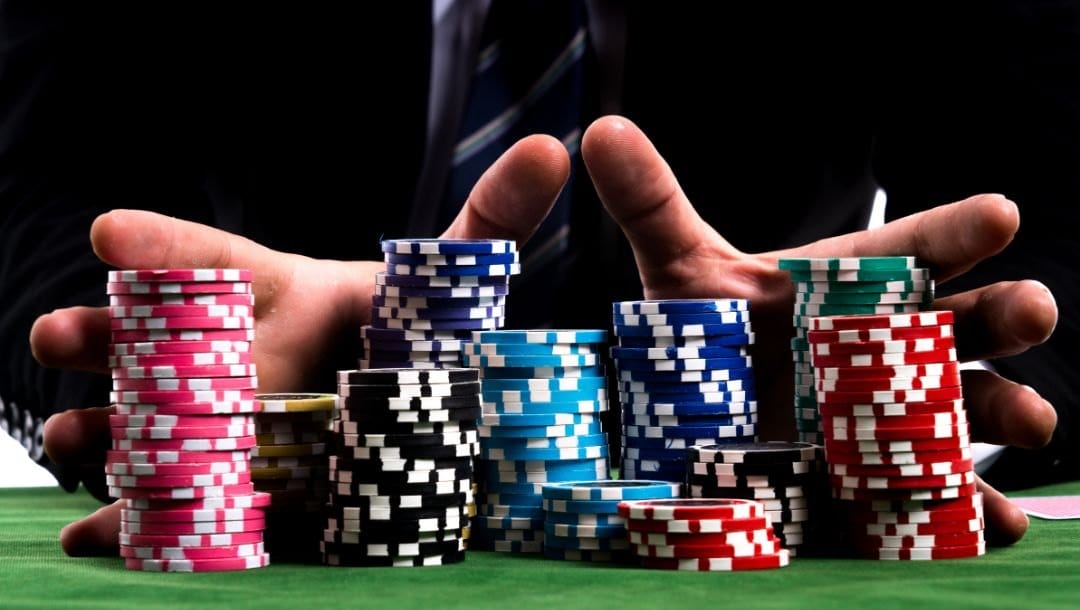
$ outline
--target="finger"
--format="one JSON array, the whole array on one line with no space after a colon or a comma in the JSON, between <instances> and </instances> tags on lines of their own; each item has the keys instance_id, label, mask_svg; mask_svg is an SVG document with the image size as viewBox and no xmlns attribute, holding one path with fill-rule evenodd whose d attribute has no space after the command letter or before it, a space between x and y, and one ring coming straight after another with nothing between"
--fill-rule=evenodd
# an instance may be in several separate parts
<instances>
[{"instance_id":1,"label":"finger","mask_svg":"<svg viewBox=\"0 0 1080 610\"><path fill-rule=\"evenodd\" d=\"M44 448L46 453L54 463L64 465L103 464L110 445L110 434L109 415L115 413L115 406L101 408L73 409L54 414L46 421L44 429Z\"/></svg>"},{"instance_id":2,"label":"finger","mask_svg":"<svg viewBox=\"0 0 1080 610\"><path fill-rule=\"evenodd\" d=\"M1049 441L1058 420L1054 407L1031 388L1005 379L993 372L982 370L969 370L961 372L965 400L976 439L980 441L1031 449L1044 447Z\"/></svg>"},{"instance_id":3,"label":"finger","mask_svg":"<svg viewBox=\"0 0 1080 610\"><path fill-rule=\"evenodd\" d=\"M624 117L610 116L598 119L585 132L582 143L582 155L597 192L606 209L623 231L633 248L639 271L647 287L662 289L658 282L693 285L699 272L699 259L736 259L742 254L722 238L698 215L682 190L670 167L640 129Z\"/></svg>"},{"instance_id":4,"label":"finger","mask_svg":"<svg viewBox=\"0 0 1080 610\"><path fill-rule=\"evenodd\" d=\"M102 261L122 269L182 268L240 268L253 270L257 307L266 307L274 295L282 291L289 280L297 257L280 253L260 245L248 239L200 224L141 210L114 210L97 217L91 228L91 242L95 252Z\"/></svg>"},{"instance_id":5,"label":"finger","mask_svg":"<svg viewBox=\"0 0 1080 610\"><path fill-rule=\"evenodd\" d=\"M1016 354L1047 340L1056 328L1058 313L1056 303L1048 288L1039 281L1002 282L936 300L933 308L954 310L958 352L961 360L979 360Z\"/></svg>"},{"instance_id":6,"label":"finger","mask_svg":"<svg viewBox=\"0 0 1080 610\"><path fill-rule=\"evenodd\" d=\"M986 530L985 534L989 545L1002 546L1013 544L1021 539L1029 527L1029 520L1026 514L1006 497L981 479L977 478L977 488L983 495Z\"/></svg>"},{"instance_id":7,"label":"finger","mask_svg":"<svg viewBox=\"0 0 1080 610\"><path fill-rule=\"evenodd\" d=\"M560 141L550 136L536 135L522 139L504 153L478 180L461 211L443 235L444 238L486 238L515 239L520 246L530 237L549 212L569 177L569 158L566 150Z\"/></svg>"},{"instance_id":8,"label":"finger","mask_svg":"<svg viewBox=\"0 0 1080 610\"><path fill-rule=\"evenodd\" d=\"M794 256L849 257L882 256L915 256L920 264L931 269L937 281L943 281L967 271L980 261L1001 251L1010 243L1019 226L1019 214L1016 204L1001 195L984 194L901 218L874 229L822 240L801 248L775 253L778 257Z\"/></svg>"},{"instance_id":9,"label":"finger","mask_svg":"<svg viewBox=\"0 0 1080 610\"><path fill-rule=\"evenodd\" d=\"M103 308L81 307L72 307L57 310L39 317L35 322L30 332L30 344L33 355L43 366L58 367L103 373L107 371L107 353L106 346L109 342L110 332L108 311Z\"/></svg>"},{"instance_id":10,"label":"finger","mask_svg":"<svg viewBox=\"0 0 1080 610\"><path fill-rule=\"evenodd\" d=\"M100 556L117 555L119 546L120 514L124 500L117 501L101 508L85 518L65 526L60 533L60 540L63 550L70 556L76 557L85 556Z\"/></svg>"}]
</instances>

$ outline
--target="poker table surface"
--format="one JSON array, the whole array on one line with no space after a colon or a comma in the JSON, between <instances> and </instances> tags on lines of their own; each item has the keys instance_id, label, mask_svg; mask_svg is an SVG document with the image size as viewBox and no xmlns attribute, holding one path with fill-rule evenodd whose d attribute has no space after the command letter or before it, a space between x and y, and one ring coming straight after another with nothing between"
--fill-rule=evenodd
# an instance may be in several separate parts
<instances>
[{"instance_id":1,"label":"poker table surface","mask_svg":"<svg viewBox=\"0 0 1080 610\"><path fill-rule=\"evenodd\" d=\"M1080 521L1033 521L1024 540L1008 548L992 548L985 557L950 561L914 562L796 558L784 569L734 573L682 573L549 560L537 557L470 551L463 564L424 568L337 568L314 565L280 564L246 572L183 574L142 573L126 570L119 558L68 558L57 542L59 528L101 506L85 492L69 494L55 488L0 489L0 608L288 608L416 608L446 610L457 608L617 608L621 610L641 608L860 608L918 610L928 608L1063 609L1080 604ZM1080 481L1026 491L1014 495L1080 494Z\"/></svg>"}]
</instances>

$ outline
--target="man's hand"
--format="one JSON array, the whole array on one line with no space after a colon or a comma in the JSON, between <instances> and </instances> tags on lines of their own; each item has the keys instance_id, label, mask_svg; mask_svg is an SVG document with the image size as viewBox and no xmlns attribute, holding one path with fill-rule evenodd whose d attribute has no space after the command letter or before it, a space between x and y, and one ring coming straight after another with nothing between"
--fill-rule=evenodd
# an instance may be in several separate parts
<instances>
[{"instance_id":1,"label":"man's hand","mask_svg":"<svg viewBox=\"0 0 1080 610\"><path fill-rule=\"evenodd\" d=\"M762 425L766 439L791 435L793 378L789 347L793 289L788 273L777 269L778 257L841 257L914 255L942 283L1006 248L1019 226L1017 206L1000 195L982 195L897 220L880 228L822 240L796 249L750 255L737 250L698 215L680 187L672 171L643 133L632 122L620 117L604 117L590 126L583 137L582 154L599 196L632 245L646 298L740 297L750 299L757 342L754 353ZM954 310L958 351L962 360L977 360L1019 353L1048 339L1056 324L1058 308L1044 285L1033 281L999 283L935 301L934 308ZM1031 389L986 371L963 372L964 395L976 440L1035 449L1047 444L1057 420L1052 406ZM998 492L980 481L991 540L1001 543L1015 542L1027 529L1027 517ZM763 208L761 222L768 223L769 210Z\"/></svg>"},{"instance_id":2,"label":"man's hand","mask_svg":"<svg viewBox=\"0 0 1080 610\"><path fill-rule=\"evenodd\" d=\"M384 268L383 263L320 260L274 251L244 238L209 227L148 212L121 210L102 215L94 222L90 236L94 250L103 261L118 268L246 268L254 271L256 338L253 347L261 392L306 391L318 364L334 341L369 320L374 274ZM480 178L460 213L443 236L449 238L498 238L526 241L549 211L569 176L569 159L561 142L546 136L533 136L515 144ZM34 356L46 366L108 372L109 317L106 308L75 307L52 312L38 319L30 335ZM113 408L69 410L49 418L45 430L45 448L54 462L81 465L87 482L102 479L105 452L110 446L108 417ZM118 545L119 503L113 503L61 531L61 545L69 555L114 554Z\"/></svg>"}]
</instances>

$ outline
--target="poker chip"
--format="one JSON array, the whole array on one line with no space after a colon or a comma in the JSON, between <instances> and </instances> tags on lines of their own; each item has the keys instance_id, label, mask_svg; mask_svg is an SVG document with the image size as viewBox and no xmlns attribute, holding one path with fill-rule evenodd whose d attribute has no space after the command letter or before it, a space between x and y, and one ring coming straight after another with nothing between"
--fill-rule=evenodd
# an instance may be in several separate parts
<instances>
[{"instance_id":1,"label":"poker chip","mask_svg":"<svg viewBox=\"0 0 1080 610\"><path fill-rule=\"evenodd\" d=\"M108 347L109 356L147 356L152 355L161 356L179 354L195 354L218 353L227 354L235 352L244 353L250 353L250 340L205 340L201 341L193 340L183 341L157 341L126 343L111 343ZM114 366L111 361L109 366Z\"/></svg>"},{"instance_id":2,"label":"poker chip","mask_svg":"<svg viewBox=\"0 0 1080 610\"><path fill-rule=\"evenodd\" d=\"M250 532L261 532L267 524L262 516L247 520L228 520L177 522L155 522L127 521L121 520L121 533L157 535L169 534L182 535L231 533Z\"/></svg>"},{"instance_id":3,"label":"poker chip","mask_svg":"<svg viewBox=\"0 0 1080 610\"><path fill-rule=\"evenodd\" d=\"M130 416L134 415L177 416L181 417L200 416L241 415L254 414L259 410L259 406L255 400L237 400L198 402L142 403L116 403L115 408L118 415Z\"/></svg>"},{"instance_id":4,"label":"poker chip","mask_svg":"<svg viewBox=\"0 0 1080 610\"><path fill-rule=\"evenodd\" d=\"M128 282L107 282L106 287L106 294L112 295L187 294L247 294L252 292L251 283L246 281L228 282L203 282L199 281L183 282Z\"/></svg>"},{"instance_id":5,"label":"poker chip","mask_svg":"<svg viewBox=\"0 0 1080 610\"><path fill-rule=\"evenodd\" d=\"M155 293L153 294L125 294L109 295L109 305L125 307L142 306L172 306L176 305L195 306L254 306L254 293L203 293L181 294L167 294Z\"/></svg>"},{"instance_id":6,"label":"poker chip","mask_svg":"<svg viewBox=\"0 0 1080 610\"><path fill-rule=\"evenodd\" d=\"M229 330L177 329L163 330L142 330L112 330L110 335L112 343L170 342L185 341L212 342L224 341L228 342L243 341L250 342L254 340L255 334L253 329Z\"/></svg>"},{"instance_id":7,"label":"poker chip","mask_svg":"<svg viewBox=\"0 0 1080 610\"><path fill-rule=\"evenodd\" d=\"M176 323L189 318L200 319L213 325L205 328L217 328L225 321L253 320L253 309L251 305L160 305L109 306L109 311L112 328L143 328L134 319L147 319L145 327L169 328L171 323ZM185 326L189 328L204 328L203 326Z\"/></svg>"},{"instance_id":8,"label":"poker chip","mask_svg":"<svg viewBox=\"0 0 1080 610\"><path fill-rule=\"evenodd\" d=\"M270 556L267 552L254 555L241 557L202 559L149 559L125 558L125 567L132 570L162 572L201 572L232 571L262 568L270 565Z\"/></svg>"},{"instance_id":9,"label":"poker chip","mask_svg":"<svg viewBox=\"0 0 1080 610\"><path fill-rule=\"evenodd\" d=\"M688 299L684 300L651 300L627 302L617 302L612 305L613 314L624 315L675 314L692 314L733 311L747 311L749 307L749 301L745 299Z\"/></svg>"}]
</instances>

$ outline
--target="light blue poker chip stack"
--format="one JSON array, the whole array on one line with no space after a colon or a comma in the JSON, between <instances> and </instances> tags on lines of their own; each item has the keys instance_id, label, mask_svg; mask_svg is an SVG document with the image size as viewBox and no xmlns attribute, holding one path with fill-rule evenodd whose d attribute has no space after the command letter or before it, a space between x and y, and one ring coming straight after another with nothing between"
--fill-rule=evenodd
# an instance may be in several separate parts
<instances>
[{"instance_id":1,"label":"light blue poker chip stack","mask_svg":"<svg viewBox=\"0 0 1080 610\"><path fill-rule=\"evenodd\" d=\"M664 481L638 480L575 481L543 485L542 493L545 516L543 552L548 558L587 561L629 561L633 560L625 528L625 519L618 514L618 503L627 500L646 500L679 498L682 484Z\"/></svg>"},{"instance_id":2,"label":"light blue poker chip stack","mask_svg":"<svg viewBox=\"0 0 1080 610\"><path fill-rule=\"evenodd\" d=\"M483 409L480 428L480 456L478 482L481 490L469 548L506 552L539 553L543 549L545 520L541 491L544 484L565 481L607 479L609 475L607 435L602 431L601 416L608 408L605 375L598 346L604 344L608 334L602 330L509 330L475 332L463 355L464 364L481 370Z\"/></svg>"},{"instance_id":3,"label":"light blue poker chip stack","mask_svg":"<svg viewBox=\"0 0 1080 610\"><path fill-rule=\"evenodd\" d=\"M358 364L360 368L413 368L428 369L462 367L461 351L473 331L502 328L504 322L506 298L509 292L509 278L521 271L514 241L494 240L395 239L381 242L387 271L377 274L372 299L372 324L362 327L364 354Z\"/></svg>"},{"instance_id":4,"label":"light blue poker chip stack","mask_svg":"<svg viewBox=\"0 0 1080 610\"><path fill-rule=\"evenodd\" d=\"M825 437L816 395L814 374L807 335L811 318L819 316L854 315L873 315L911 313L925 310L934 300L935 286L928 269L917 267L915 257L897 256L891 257L801 258L779 259L778 267L789 272L795 287L795 300L793 314L794 335L790 343L794 365L794 406L796 427L800 441L823 445Z\"/></svg>"},{"instance_id":5,"label":"light blue poker chip stack","mask_svg":"<svg viewBox=\"0 0 1080 610\"><path fill-rule=\"evenodd\" d=\"M610 350L617 372L619 397L623 412L622 477L632 479L655 479L681 482L685 478L686 448L698 444L719 444L752 441L756 439L757 405L751 357L747 349L755 341L750 322L749 302L744 299L690 299L613 302L613 325L619 344Z\"/></svg>"}]
</instances>

